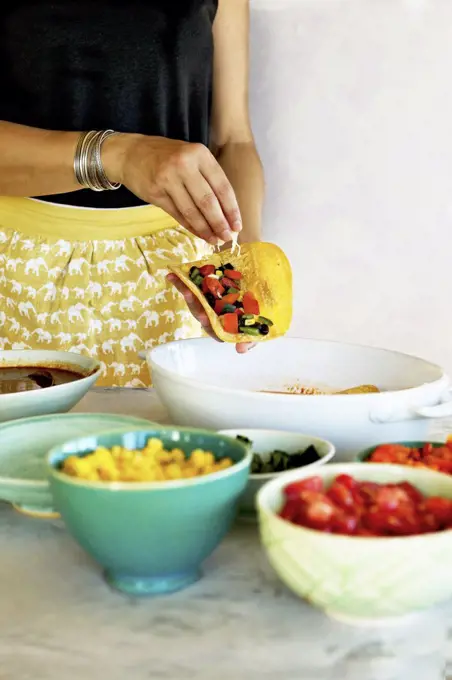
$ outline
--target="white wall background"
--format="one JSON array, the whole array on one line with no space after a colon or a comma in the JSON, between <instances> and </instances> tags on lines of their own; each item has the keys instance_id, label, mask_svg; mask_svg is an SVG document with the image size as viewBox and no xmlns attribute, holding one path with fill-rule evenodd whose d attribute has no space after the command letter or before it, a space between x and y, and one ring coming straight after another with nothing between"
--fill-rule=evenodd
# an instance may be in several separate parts
<instances>
[{"instance_id":1,"label":"white wall background","mask_svg":"<svg viewBox=\"0 0 452 680\"><path fill-rule=\"evenodd\" d=\"M252 111L255 132L266 170L268 189L265 219L265 237L280 244L290 254L295 274L295 315L291 334L359 342L408 351L437 361L452 373L452 0L252 0Z\"/></svg>"}]
</instances>

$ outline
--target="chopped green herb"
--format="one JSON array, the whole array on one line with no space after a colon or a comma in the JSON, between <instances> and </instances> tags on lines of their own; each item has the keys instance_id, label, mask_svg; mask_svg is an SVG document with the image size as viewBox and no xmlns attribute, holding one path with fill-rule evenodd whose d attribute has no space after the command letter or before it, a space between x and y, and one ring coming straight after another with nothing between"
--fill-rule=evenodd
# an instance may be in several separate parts
<instances>
[{"instance_id":1,"label":"chopped green herb","mask_svg":"<svg viewBox=\"0 0 452 680\"><path fill-rule=\"evenodd\" d=\"M320 457L315 447L311 445L304 451L300 451L290 454L280 450L276 450L270 453L267 462L264 461L259 453L254 453L251 466L251 474L277 473L305 466L320 460ZM238 435L236 438L251 447L253 443L248 439Z\"/></svg>"}]
</instances>

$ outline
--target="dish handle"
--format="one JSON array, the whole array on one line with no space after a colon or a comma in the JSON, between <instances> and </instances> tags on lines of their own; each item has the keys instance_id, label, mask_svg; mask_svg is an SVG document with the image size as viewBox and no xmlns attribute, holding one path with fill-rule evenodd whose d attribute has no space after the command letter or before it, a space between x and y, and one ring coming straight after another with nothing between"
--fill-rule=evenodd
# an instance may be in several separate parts
<instances>
[{"instance_id":1,"label":"dish handle","mask_svg":"<svg viewBox=\"0 0 452 680\"><path fill-rule=\"evenodd\" d=\"M429 419L439 418L452 417L452 388L450 388L441 396L440 403L434 406L430 406L420 407L415 410L416 415L423 418L431 418Z\"/></svg>"},{"instance_id":2,"label":"dish handle","mask_svg":"<svg viewBox=\"0 0 452 680\"><path fill-rule=\"evenodd\" d=\"M439 403L433 406L414 407L409 415L400 415L396 408L386 407L384 411L381 410L369 413L369 419L376 424L386 424L422 418L433 419L452 417L452 388L448 388L442 395Z\"/></svg>"}]
</instances>

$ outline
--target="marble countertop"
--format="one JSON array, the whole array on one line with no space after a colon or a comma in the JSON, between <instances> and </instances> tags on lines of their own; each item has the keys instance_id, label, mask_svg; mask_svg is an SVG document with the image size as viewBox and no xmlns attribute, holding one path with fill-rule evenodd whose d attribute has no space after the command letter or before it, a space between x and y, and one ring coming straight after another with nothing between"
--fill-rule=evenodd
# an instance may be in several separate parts
<instances>
[{"instance_id":1,"label":"marble countertop","mask_svg":"<svg viewBox=\"0 0 452 680\"><path fill-rule=\"evenodd\" d=\"M69 537L60 522L28 519L4 504L0 509L0 680L161 680L269 680L277 677L283 680L442 680L445 676L446 661L452 657L448 642L450 607L435 611L408 627L387 629L356 629L333 622L292 595L273 574L260 547L255 527L238 523L205 566L203 579L185 591L161 598L135 600L112 591L102 579L100 571ZM76 410L125 413L162 421L168 420L165 411L152 391L93 390Z\"/></svg>"}]
</instances>

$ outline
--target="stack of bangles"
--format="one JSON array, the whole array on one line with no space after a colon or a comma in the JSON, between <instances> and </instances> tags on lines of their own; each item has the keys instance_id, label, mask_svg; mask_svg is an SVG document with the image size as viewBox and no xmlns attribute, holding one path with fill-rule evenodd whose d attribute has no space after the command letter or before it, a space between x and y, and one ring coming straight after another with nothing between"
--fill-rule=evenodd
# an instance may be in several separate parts
<instances>
[{"instance_id":1,"label":"stack of bangles","mask_svg":"<svg viewBox=\"0 0 452 680\"><path fill-rule=\"evenodd\" d=\"M83 132L80 136L76 149L74 159L74 170L75 176L79 184L85 188L98 192L106 190L115 190L120 188L121 184L110 182L104 170L101 158L101 150L103 142L111 136L117 133L112 130L106 130L104 131L93 131Z\"/></svg>"}]
</instances>

